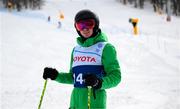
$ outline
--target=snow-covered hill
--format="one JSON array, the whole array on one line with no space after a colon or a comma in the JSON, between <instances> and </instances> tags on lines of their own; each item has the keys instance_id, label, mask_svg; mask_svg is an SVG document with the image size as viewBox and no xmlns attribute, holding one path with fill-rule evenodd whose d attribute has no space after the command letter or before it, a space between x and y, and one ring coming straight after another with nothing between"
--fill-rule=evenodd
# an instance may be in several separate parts
<instances>
[{"instance_id":1,"label":"snow-covered hill","mask_svg":"<svg viewBox=\"0 0 180 109\"><path fill-rule=\"evenodd\" d=\"M112 0L47 0L46 4L42 10L38 11L23 11L20 13L15 11L9 12L3 9L0 9L0 24L1 64L0 71L1 75L0 82L1 99L0 100L1 109L37 109L44 82L42 78L43 68L47 66L56 68L60 71L69 71L70 54L72 49L76 44L76 39L77 35L73 23L74 17L77 11L86 8L91 9L99 15L100 19L100 26L103 32L107 34L110 42L116 47L121 67L122 75L122 81L117 87L107 90L108 97L108 101L107 105L108 109L180 109L180 35L180 18L172 17L172 22L166 22L166 15L159 15L153 12L149 9L143 10L135 9L130 6L126 7ZM73 87L70 85L61 84L52 81L48 81L47 88L42 105L42 109L68 109L71 91ZM132 25L128 22L129 18L138 18L139 22L138 26L140 33L138 36L132 36ZM59 13L60 11L64 12L65 18L62 22L62 28L58 28ZM51 22L47 22L47 17L51 15Z\"/></svg>"}]
</instances>

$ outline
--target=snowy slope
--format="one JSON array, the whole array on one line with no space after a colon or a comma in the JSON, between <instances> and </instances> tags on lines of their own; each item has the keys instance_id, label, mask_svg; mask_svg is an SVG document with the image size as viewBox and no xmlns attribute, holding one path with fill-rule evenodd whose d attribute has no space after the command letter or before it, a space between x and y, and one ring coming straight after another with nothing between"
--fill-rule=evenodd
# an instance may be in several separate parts
<instances>
[{"instance_id":1,"label":"snowy slope","mask_svg":"<svg viewBox=\"0 0 180 109\"><path fill-rule=\"evenodd\" d=\"M88 8L94 10L100 17L101 28L108 36L110 42L115 45L118 54L118 58L120 62L122 74L122 81L118 86L118 87L107 90L108 94L108 101L107 105L108 109L179 109L180 107L180 55L180 30L179 26L180 22L180 18L172 17L172 22L165 22L166 16L154 13L149 9L143 10L135 9L130 6L126 7L112 0L46 0L47 2L42 11L24 11L20 13L16 12L7 12L6 10L0 9L0 26L1 61L1 90L0 109L32 109L37 108L44 82L42 78L43 68L47 66L56 68L60 71L68 72L69 68L70 54L72 49L76 44L76 39L77 35L73 25L73 20L76 13L81 9ZM52 81L48 81L47 89L45 95L42 106L42 109L68 109L71 91L73 87L70 85L60 84ZM132 36L132 25L127 21L132 17L139 18L140 21L138 25L140 32L139 36ZM58 17L61 10L64 14L65 18L62 22L62 29L57 28ZM47 22L47 18L50 14L51 18L51 22Z\"/></svg>"}]
</instances>

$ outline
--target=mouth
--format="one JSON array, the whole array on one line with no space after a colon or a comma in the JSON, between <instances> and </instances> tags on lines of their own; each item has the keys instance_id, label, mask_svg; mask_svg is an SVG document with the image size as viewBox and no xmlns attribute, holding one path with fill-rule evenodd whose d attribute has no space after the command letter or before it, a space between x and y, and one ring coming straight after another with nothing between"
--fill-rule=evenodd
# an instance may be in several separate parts
<instances>
[{"instance_id":1,"label":"mouth","mask_svg":"<svg viewBox=\"0 0 180 109\"><path fill-rule=\"evenodd\" d=\"M88 33L90 32L87 31L83 32L83 34L90 34Z\"/></svg>"}]
</instances>

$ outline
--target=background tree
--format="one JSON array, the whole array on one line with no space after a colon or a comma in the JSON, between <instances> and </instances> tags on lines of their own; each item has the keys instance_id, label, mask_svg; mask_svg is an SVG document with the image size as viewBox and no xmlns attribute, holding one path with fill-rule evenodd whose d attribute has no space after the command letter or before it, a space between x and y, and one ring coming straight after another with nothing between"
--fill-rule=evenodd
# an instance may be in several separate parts
<instances>
[{"instance_id":1,"label":"background tree","mask_svg":"<svg viewBox=\"0 0 180 109\"><path fill-rule=\"evenodd\" d=\"M169 0L171 1L167 0L117 0L115 1L120 1L120 3L123 3L125 5L129 3L130 4L134 4L135 9L136 8L141 7L139 8L143 9L147 7L144 5L145 1L147 5L148 4L152 5L154 12L156 12L160 14L166 13L164 14L170 14L170 13L177 16L180 16L180 0Z\"/></svg>"},{"instance_id":2,"label":"background tree","mask_svg":"<svg viewBox=\"0 0 180 109\"><path fill-rule=\"evenodd\" d=\"M126 5L128 1L127 0L123 0L123 3Z\"/></svg>"},{"instance_id":3,"label":"background tree","mask_svg":"<svg viewBox=\"0 0 180 109\"><path fill-rule=\"evenodd\" d=\"M2 4L2 7L9 8L11 7L8 7L8 4L12 4L12 8L15 9L17 9L17 11L21 11L23 9L41 9L42 5L43 7L44 1L45 0L1 0L0 3L1 4L0 7Z\"/></svg>"},{"instance_id":4,"label":"background tree","mask_svg":"<svg viewBox=\"0 0 180 109\"><path fill-rule=\"evenodd\" d=\"M180 11L180 6L179 8L180 4L180 0L172 0L173 8L173 14L177 15L175 16L179 15Z\"/></svg>"},{"instance_id":5,"label":"background tree","mask_svg":"<svg viewBox=\"0 0 180 109\"><path fill-rule=\"evenodd\" d=\"M134 7L136 8L140 7L142 10L144 7L144 0L134 0Z\"/></svg>"},{"instance_id":6,"label":"background tree","mask_svg":"<svg viewBox=\"0 0 180 109\"><path fill-rule=\"evenodd\" d=\"M178 10L178 14L180 17L180 0L177 1Z\"/></svg>"}]
</instances>

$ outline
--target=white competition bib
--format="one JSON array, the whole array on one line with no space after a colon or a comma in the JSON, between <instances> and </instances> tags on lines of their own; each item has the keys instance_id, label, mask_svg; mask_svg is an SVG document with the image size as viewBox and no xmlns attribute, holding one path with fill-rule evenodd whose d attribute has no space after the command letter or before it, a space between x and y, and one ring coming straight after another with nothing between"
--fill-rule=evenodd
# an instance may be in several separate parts
<instances>
[{"instance_id":1,"label":"white competition bib","mask_svg":"<svg viewBox=\"0 0 180 109\"><path fill-rule=\"evenodd\" d=\"M87 74L93 74L97 76L98 78L102 78L104 73L104 70L102 64L102 56L103 50L107 42L99 42L89 47L85 47L77 46L74 48L73 54L73 58L72 69L74 80L74 87L85 87L83 77Z\"/></svg>"}]
</instances>

